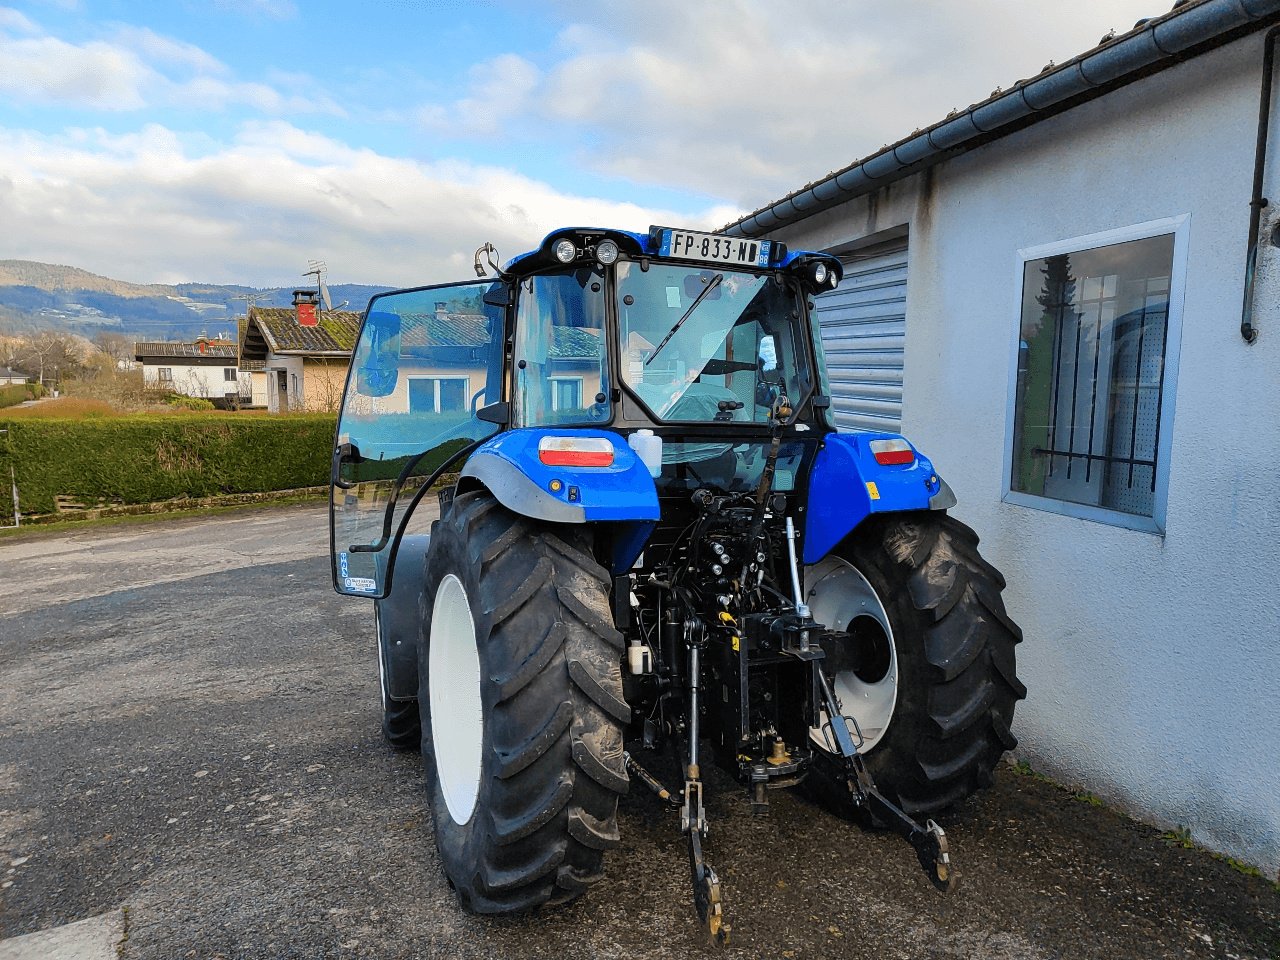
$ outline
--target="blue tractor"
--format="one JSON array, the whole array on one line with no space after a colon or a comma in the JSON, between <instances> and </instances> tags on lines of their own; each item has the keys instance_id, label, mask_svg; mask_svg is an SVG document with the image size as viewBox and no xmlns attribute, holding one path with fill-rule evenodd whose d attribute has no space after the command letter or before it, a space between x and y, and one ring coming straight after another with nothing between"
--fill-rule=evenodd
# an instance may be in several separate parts
<instances>
[{"instance_id":1,"label":"blue tractor","mask_svg":"<svg viewBox=\"0 0 1280 960\"><path fill-rule=\"evenodd\" d=\"M331 516L334 584L339 593L375 599L385 737L394 745L423 751L439 857L464 910L500 915L573 900L602 878L604 853L618 844L617 799L637 782L669 804L687 841L695 906L713 939L727 940L719 877L705 859L704 766L710 760L746 787L752 810L765 812L771 788L798 786L835 812L907 837L933 883L946 890L955 881L946 836L931 817L991 783L996 762L1016 744L1011 729L1015 702L1026 694L1014 671L1018 628L1004 611L1002 575L979 555L975 533L947 514L956 497L928 459L900 434L836 431L813 298L838 286L843 265L831 255L790 250L783 244L654 226L648 233L566 227L501 267L490 244L476 253L477 281L389 292L370 302L350 369L335 443ZM441 510L428 535L405 533L413 510L434 489ZM651 759L664 748L675 754L681 782L662 785Z\"/></svg>"}]
</instances>

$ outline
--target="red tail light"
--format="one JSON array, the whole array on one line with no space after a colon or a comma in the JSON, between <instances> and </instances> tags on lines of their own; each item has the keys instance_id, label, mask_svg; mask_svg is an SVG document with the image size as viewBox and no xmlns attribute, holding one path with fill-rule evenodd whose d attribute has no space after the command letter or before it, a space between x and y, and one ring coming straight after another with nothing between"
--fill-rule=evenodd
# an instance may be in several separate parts
<instances>
[{"instance_id":1,"label":"red tail light","mask_svg":"<svg viewBox=\"0 0 1280 960\"><path fill-rule=\"evenodd\" d=\"M550 466L603 467L612 465L614 458L613 444L607 439L595 437L545 436L539 440L539 460L544 464Z\"/></svg>"},{"instance_id":2,"label":"red tail light","mask_svg":"<svg viewBox=\"0 0 1280 960\"><path fill-rule=\"evenodd\" d=\"M883 465L901 465L913 463L916 458L915 451L904 438L874 440L869 443L869 447L877 463Z\"/></svg>"}]
</instances>

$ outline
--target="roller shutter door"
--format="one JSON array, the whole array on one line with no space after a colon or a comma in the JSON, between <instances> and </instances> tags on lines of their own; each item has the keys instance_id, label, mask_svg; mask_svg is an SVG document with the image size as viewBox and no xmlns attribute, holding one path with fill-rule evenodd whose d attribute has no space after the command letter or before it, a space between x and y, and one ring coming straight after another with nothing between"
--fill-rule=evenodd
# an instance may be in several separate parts
<instances>
[{"instance_id":1,"label":"roller shutter door","mask_svg":"<svg viewBox=\"0 0 1280 960\"><path fill-rule=\"evenodd\" d=\"M838 289L818 297L816 304L830 380L834 418L839 430L869 429L895 432L900 431L904 359L907 258L906 240L870 249L845 262L845 275Z\"/></svg>"}]
</instances>

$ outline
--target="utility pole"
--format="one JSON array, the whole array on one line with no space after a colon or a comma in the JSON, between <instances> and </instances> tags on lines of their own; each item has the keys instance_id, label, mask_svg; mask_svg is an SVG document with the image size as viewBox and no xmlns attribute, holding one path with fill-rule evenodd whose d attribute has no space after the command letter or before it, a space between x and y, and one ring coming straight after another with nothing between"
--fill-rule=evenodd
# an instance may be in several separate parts
<instances>
[{"instance_id":1,"label":"utility pole","mask_svg":"<svg viewBox=\"0 0 1280 960\"><path fill-rule=\"evenodd\" d=\"M245 301L245 315L247 320L249 312L258 300L268 299L271 296L268 294L250 294L246 295L235 296L231 298L234 301Z\"/></svg>"}]
</instances>

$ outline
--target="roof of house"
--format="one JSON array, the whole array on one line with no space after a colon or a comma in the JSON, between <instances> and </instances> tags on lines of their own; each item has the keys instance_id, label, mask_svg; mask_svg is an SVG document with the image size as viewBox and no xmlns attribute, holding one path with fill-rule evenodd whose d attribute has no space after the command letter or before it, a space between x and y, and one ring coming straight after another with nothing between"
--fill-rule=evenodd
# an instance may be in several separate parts
<instances>
[{"instance_id":1,"label":"roof of house","mask_svg":"<svg viewBox=\"0 0 1280 960\"><path fill-rule=\"evenodd\" d=\"M488 343L492 335L486 317L482 315L437 312L406 314L401 317L401 349L420 347L477 347ZM582 328L556 325L552 327L552 341L549 352L551 359L597 359L600 355L600 341L598 336Z\"/></svg>"},{"instance_id":2,"label":"roof of house","mask_svg":"<svg viewBox=\"0 0 1280 960\"><path fill-rule=\"evenodd\" d=\"M6 367L7 368L0 368L0 379L8 379L19 378L26 379L26 374Z\"/></svg>"},{"instance_id":3,"label":"roof of house","mask_svg":"<svg viewBox=\"0 0 1280 960\"><path fill-rule=\"evenodd\" d=\"M198 340L194 342L136 342L133 347L136 360L157 359L228 359L234 363L237 355L236 344L230 341L212 340Z\"/></svg>"},{"instance_id":4,"label":"roof of house","mask_svg":"<svg viewBox=\"0 0 1280 960\"><path fill-rule=\"evenodd\" d=\"M242 355L246 361L265 361L268 351L278 354L324 357L345 357L350 355L354 347L361 320L361 314L353 311L319 311L317 326L305 327L298 325L294 309L289 308L262 308L254 306L241 326L240 341Z\"/></svg>"},{"instance_id":5,"label":"roof of house","mask_svg":"<svg viewBox=\"0 0 1280 960\"><path fill-rule=\"evenodd\" d=\"M756 236L830 208L1004 136L1274 23L1280 18L1280 0L1177 0L1170 13L1139 22L1125 34L1109 34L1095 47L1060 65L1049 64L1035 77L1016 81L1009 90L996 89L988 99L951 113L946 118L804 186L721 228L730 235Z\"/></svg>"}]
</instances>

